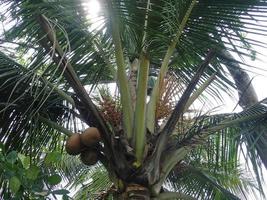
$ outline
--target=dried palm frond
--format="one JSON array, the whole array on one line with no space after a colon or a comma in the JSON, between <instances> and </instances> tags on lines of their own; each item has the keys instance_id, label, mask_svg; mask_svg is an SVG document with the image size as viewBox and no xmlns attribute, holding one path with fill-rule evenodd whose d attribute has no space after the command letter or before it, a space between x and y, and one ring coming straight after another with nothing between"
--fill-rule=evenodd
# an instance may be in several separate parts
<instances>
[{"instance_id":1,"label":"dried palm frond","mask_svg":"<svg viewBox=\"0 0 267 200\"><path fill-rule=\"evenodd\" d=\"M157 119L162 119L168 117L171 113L175 106L177 102L177 99L179 99L180 94L182 91L182 87L181 82L180 82L178 77L173 75L174 74L168 74L165 78L159 94L160 96L161 97L157 107L156 116Z\"/></svg>"}]
</instances>

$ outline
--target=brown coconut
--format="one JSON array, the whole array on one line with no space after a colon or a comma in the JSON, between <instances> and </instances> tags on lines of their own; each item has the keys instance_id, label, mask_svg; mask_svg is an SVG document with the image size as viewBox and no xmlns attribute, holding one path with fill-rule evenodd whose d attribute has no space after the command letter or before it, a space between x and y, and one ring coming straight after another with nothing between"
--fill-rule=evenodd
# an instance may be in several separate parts
<instances>
[{"instance_id":1,"label":"brown coconut","mask_svg":"<svg viewBox=\"0 0 267 200\"><path fill-rule=\"evenodd\" d=\"M68 154L73 155L78 155L82 150L82 146L83 146L81 142L80 134L78 133L76 133L74 134L68 138L68 139L66 143L65 148Z\"/></svg>"},{"instance_id":2,"label":"brown coconut","mask_svg":"<svg viewBox=\"0 0 267 200\"><path fill-rule=\"evenodd\" d=\"M80 154L80 158L83 164L84 163L86 165L90 166L96 164L98 160L98 156L96 151L94 150L89 149L85 151L84 151Z\"/></svg>"},{"instance_id":3,"label":"brown coconut","mask_svg":"<svg viewBox=\"0 0 267 200\"><path fill-rule=\"evenodd\" d=\"M84 145L89 147L95 144L101 140L101 136L99 130L97 128L91 127L89 128L87 128L81 135L81 141Z\"/></svg>"}]
</instances>

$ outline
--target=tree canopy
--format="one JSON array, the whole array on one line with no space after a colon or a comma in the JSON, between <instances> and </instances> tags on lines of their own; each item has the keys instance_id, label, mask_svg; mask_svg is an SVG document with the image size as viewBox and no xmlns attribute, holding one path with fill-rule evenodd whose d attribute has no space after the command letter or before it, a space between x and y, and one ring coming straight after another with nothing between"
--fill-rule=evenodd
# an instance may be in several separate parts
<instances>
[{"instance_id":1,"label":"tree canopy","mask_svg":"<svg viewBox=\"0 0 267 200\"><path fill-rule=\"evenodd\" d=\"M266 36L267 27L258 22L266 22L267 1L263 0L181 0L138 0L99 0L101 8L96 19L89 18L84 1L62 0L2 0L0 12L3 29L0 40L0 140L7 152L17 151L30 157L31 162L43 168L51 177L56 170L72 186L82 186L75 198L79 199L86 198L86 190L91 194L104 190L115 198L131 199L130 194L135 198L182 199L240 199L247 198L248 192L258 188L263 196L261 165L267 168L266 99L259 102L244 68L252 71L256 66L251 66L245 62L243 58L256 59L258 52L254 51L253 46L266 47L266 43L258 38L247 38L247 34ZM74 133L83 132L88 127L97 127L102 139L85 148L95 152L99 161L96 165L88 167L73 156L67 156L64 148L67 138L72 137ZM232 96L237 89L239 96L239 103L244 110L238 113L218 113L212 111L214 102L223 102L225 94ZM255 185L242 169L243 165L239 157L243 152L246 164L251 165L257 181ZM60 162L43 166L47 152L60 152ZM17 182L17 176L7 175L8 182ZM16 198L12 191L3 189L3 194L12 192L10 198ZM1 181L3 188L8 188L4 177ZM115 92L110 92L112 83L116 84ZM89 179L98 180L94 183L86 183ZM196 101L202 102L202 106L196 106ZM18 165L23 166L22 161L17 160ZM97 194L95 198L107 198ZM8 160L3 153L3 160ZM18 190L23 190L23 184Z\"/></svg>"}]
</instances>

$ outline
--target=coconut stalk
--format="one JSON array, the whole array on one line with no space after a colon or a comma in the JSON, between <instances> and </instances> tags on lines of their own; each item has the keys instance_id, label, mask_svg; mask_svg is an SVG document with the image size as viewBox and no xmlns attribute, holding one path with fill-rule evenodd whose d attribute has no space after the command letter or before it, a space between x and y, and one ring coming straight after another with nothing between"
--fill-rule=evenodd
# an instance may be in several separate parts
<instances>
[{"instance_id":1,"label":"coconut stalk","mask_svg":"<svg viewBox=\"0 0 267 200\"><path fill-rule=\"evenodd\" d=\"M138 165L140 165L144 156L144 150L146 142L146 104L147 92L147 88L149 69L149 60L145 54L142 54L141 59L140 67L138 73L137 93L137 97L135 109L134 127L135 145L135 153Z\"/></svg>"},{"instance_id":2,"label":"coconut stalk","mask_svg":"<svg viewBox=\"0 0 267 200\"><path fill-rule=\"evenodd\" d=\"M140 166L144 157L145 157L144 153L146 142L146 105L148 81L149 71L150 62L147 56L146 51L146 46L145 44L147 35L146 28L147 30L148 21L148 17L150 4L150 0L147 1L147 6L145 12L145 16L144 29L142 41L143 46L141 55L141 59L138 72L137 83L137 87L136 96L137 96L135 108L134 125L134 133L135 139L134 137L135 147L135 154L137 161L137 166Z\"/></svg>"},{"instance_id":3,"label":"coconut stalk","mask_svg":"<svg viewBox=\"0 0 267 200\"><path fill-rule=\"evenodd\" d=\"M116 15L111 1L107 0L107 4L110 11L110 15L112 34L115 50L115 54L117 66L117 77L118 81L121 100L123 115L123 123L127 138L130 139L132 138L132 134L133 114L133 110L131 101L131 97L129 87L126 73L125 64L122 46L121 43L119 27L119 21L117 16Z\"/></svg>"}]
</instances>

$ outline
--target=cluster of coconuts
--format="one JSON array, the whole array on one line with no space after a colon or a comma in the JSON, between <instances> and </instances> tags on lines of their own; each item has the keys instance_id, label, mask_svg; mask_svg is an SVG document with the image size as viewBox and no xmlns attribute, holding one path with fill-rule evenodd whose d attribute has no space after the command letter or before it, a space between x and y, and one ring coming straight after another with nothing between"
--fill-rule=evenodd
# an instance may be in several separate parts
<instances>
[{"instance_id":1,"label":"cluster of coconuts","mask_svg":"<svg viewBox=\"0 0 267 200\"><path fill-rule=\"evenodd\" d=\"M98 159L98 154L94 147L101 139L101 137L100 133L98 129L94 127L90 127L85 130L82 134L76 133L70 136L67 141L65 146L66 152L70 155L76 155L80 154L80 158L82 162L86 165L93 165L97 163Z\"/></svg>"}]
</instances>

